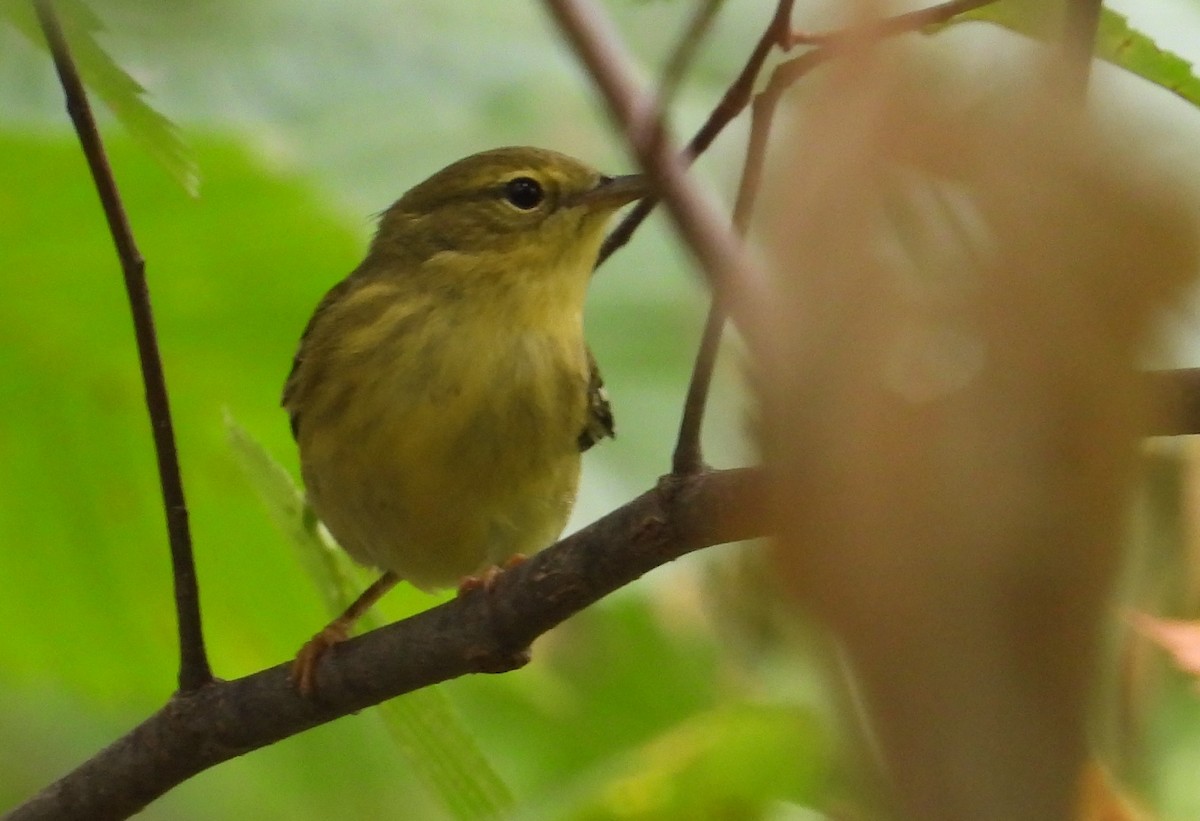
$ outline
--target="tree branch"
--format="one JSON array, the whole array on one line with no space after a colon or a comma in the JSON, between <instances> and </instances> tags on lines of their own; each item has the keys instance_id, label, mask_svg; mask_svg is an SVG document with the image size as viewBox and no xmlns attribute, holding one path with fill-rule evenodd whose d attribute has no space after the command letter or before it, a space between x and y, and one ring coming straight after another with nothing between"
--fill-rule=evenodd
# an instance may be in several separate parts
<instances>
[{"instance_id":1,"label":"tree branch","mask_svg":"<svg viewBox=\"0 0 1200 821\"><path fill-rule=\"evenodd\" d=\"M194 691L213 680L204 644L191 537L164 374L153 321L144 261L138 250L80 78L61 27L50 0L36 0L36 11L64 91L67 110L78 133L120 261L131 310L156 455L172 561L180 654L178 685L182 692Z\"/></svg>"},{"instance_id":2,"label":"tree branch","mask_svg":"<svg viewBox=\"0 0 1200 821\"><path fill-rule=\"evenodd\" d=\"M1066 16L1063 35L1063 45L1070 82L1081 96L1086 94L1090 76L1096 38L1102 11L1102 0L1068 0L1066 7Z\"/></svg>"},{"instance_id":3,"label":"tree branch","mask_svg":"<svg viewBox=\"0 0 1200 821\"><path fill-rule=\"evenodd\" d=\"M701 442L703 422L725 320L725 312L718 300L712 299L710 305L688 388L672 463L672 471L678 475L699 471L705 467ZM749 138L733 214L733 226L739 237L745 237L760 186L770 130L782 90L772 85L754 100Z\"/></svg>"},{"instance_id":4,"label":"tree branch","mask_svg":"<svg viewBox=\"0 0 1200 821\"><path fill-rule=\"evenodd\" d=\"M337 646L318 670L318 700L303 699L289 679L288 663L231 682L218 681L198 690L177 694L161 710L68 775L4 817L5 821L72 818L115 819L128 817L176 785L208 767L407 692L469 673L509 671L529 661L527 649L535 638L616 589L681 556L707 546L763 535L765 479L759 470L743 469L664 478L655 488L500 576L491 592L477 591Z\"/></svg>"},{"instance_id":5,"label":"tree branch","mask_svg":"<svg viewBox=\"0 0 1200 821\"><path fill-rule=\"evenodd\" d=\"M767 57L775 46L785 44L789 36L791 17L794 0L780 0L770 21L754 47L742 70L725 92L721 100L686 146L681 161L686 163L692 161L706 150L729 123L739 115L751 101L753 89ZM658 204L658 198L648 197L642 199L607 237L601 249L597 264L601 264L618 249L626 244L636 230Z\"/></svg>"},{"instance_id":6,"label":"tree branch","mask_svg":"<svg viewBox=\"0 0 1200 821\"><path fill-rule=\"evenodd\" d=\"M697 52L699 45L705 37L725 0L701 0L686 29L667 59L659 83L657 94L656 107L660 112L665 110L673 98L681 83L686 72Z\"/></svg>"},{"instance_id":7,"label":"tree branch","mask_svg":"<svg viewBox=\"0 0 1200 821\"><path fill-rule=\"evenodd\" d=\"M12 821L70 817L125 818L184 780L213 765L406 692L469 673L507 671L524 665L530 642L570 616L654 568L708 545L766 534L766 479L760 470L704 471L697 454L688 474L665 477L657 487L499 577L491 592L470 594L338 646L318 671L319 701L298 697L283 664L234 681L211 683L204 655L186 515L143 269L78 78L48 0L38 0L38 10L125 270L153 424L175 567L181 641L181 691L158 712L74 771L4 817ZM643 164L658 180L688 241L715 224L682 178L681 165L701 152L748 103L767 55L790 26L791 0L783 0L744 68L679 161L669 147L652 108L631 84L616 43L579 2L548 2L596 77ZM1153 374L1148 377L1169 408L1151 429L1155 434L1200 433L1200 369ZM754 106L773 104L784 88L835 53L840 33L833 33L811 51L778 67ZM891 19L887 35L929 24L928 15L985 4L959 1L904 15L906 29ZM761 148L748 148L746 177L761 163ZM697 255L720 268L722 251L712 254L700 242ZM739 201L753 202L752 184L744 181ZM189 647L198 651L202 667L190 667ZM742 283L736 246L733 275ZM723 222L719 233L732 237Z\"/></svg>"},{"instance_id":8,"label":"tree branch","mask_svg":"<svg viewBox=\"0 0 1200 821\"><path fill-rule=\"evenodd\" d=\"M545 0L562 33L591 74L614 120L618 123L643 170L652 181L686 246L694 255L717 298L726 306L751 348L759 348L759 326L753 321L766 301L766 282L761 272L746 254L725 219L684 173L677 153L655 113L651 101L639 90L630 68L631 63L610 23L596 6L586 0Z\"/></svg>"}]
</instances>

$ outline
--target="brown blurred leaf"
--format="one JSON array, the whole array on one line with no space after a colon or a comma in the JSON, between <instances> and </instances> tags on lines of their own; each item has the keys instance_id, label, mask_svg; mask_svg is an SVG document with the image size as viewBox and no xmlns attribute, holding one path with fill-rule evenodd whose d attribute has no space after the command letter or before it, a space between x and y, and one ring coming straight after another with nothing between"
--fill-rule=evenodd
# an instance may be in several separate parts
<instances>
[{"instance_id":1,"label":"brown blurred leaf","mask_svg":"<svg viewBox=\"0 0 1200 821\"><path fill-rule=\"evenodd\" d=\"M1074 815L1078 774L1087 757L1085 726L1145 405L1134 366L1156 340L1158 315L1198 268L1193 205L1149 173L1137 157L1114 147L1074 100L1055 92L1054 75L965 104L934 90L959 67L864 43L830 68L795 119L804 125L787 148L786 168L777 174L765 239L777 264L775 312L764 318L774 345L764 369L764 451L777 480L778 566L796 596L832 627L845 647L902 813L918 819L1060 819Z\"/></svg>"}]
</instances>

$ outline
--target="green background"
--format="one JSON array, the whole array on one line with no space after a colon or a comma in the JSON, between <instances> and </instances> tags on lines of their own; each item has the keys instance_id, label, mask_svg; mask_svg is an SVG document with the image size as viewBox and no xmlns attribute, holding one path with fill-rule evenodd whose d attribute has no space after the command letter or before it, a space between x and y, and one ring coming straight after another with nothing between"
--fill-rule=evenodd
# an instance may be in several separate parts
<instances>
[{"instance_id":1,"label":"green background","mask_svg":"<svg viewBox=\"0 0 1200 821\"><path fill-rule=\"evenodd\" d=\"M254 2L96 3L107 28L100 43L150 90L151 103L179 124L201 174L200 197L192 199L107 116L101 118L117 178L147 267L190 510L210 654L218 676L231 679L286 660L329 617L295 552L271 521L228 441L227 412L293 474L296 458L278 398L300 330L320 295L357 263L377 212L426 174L467 153L501 144L534 144L563 150L615 173L630 168L582 75L536 3L356 2ZM85 165L66 123L49 60L11 28L0 24L0 672L0 809L10 807L75 765L157 708L173 689L176 650L166 542L147 420L120 272ZM455 680L443 688L491 764L516 794L522 818L809 818L799 806L818 803L837 791L830 773L836 735L810 654L766 652L756 639L778 637L770 609L755 600L754 563L728 546L660 570L556 630L535 647L533 664L517 673ZM618 438L589 452L575 528L638 494L666 471L705 302L704 291L659 216L600 272L586 322L617 413ZM156 819L289 818L444 818L443 805L420 784L373 710L220 765L179 787L145 811ZM677 102L675 127L687 135L714 104L770 13L770 2L729 2ZM724 467L751 461L735 346L722 362L707 438L709 461ZM681 2L618 2L610 6L649 76L662 61L691 6ZM1200 134L1194 110L1145 84L1123 77L1112 88L1145 101L1154 116L1145 129L1166 157ZM699 175L722 200L738 171L744 128L739 122L700 164ZM1193 761L1167 736L1162 794L1181 819L1199 806L1200 796L1177 785ZM1200 19L1187 4L1150 4L1144 22L1168 40ZM402 586L379 609L391 619L428 607L434 600ZM1198 729L1196 704L1179 698L1169 727Z\"/></svg>"}]
</instances>

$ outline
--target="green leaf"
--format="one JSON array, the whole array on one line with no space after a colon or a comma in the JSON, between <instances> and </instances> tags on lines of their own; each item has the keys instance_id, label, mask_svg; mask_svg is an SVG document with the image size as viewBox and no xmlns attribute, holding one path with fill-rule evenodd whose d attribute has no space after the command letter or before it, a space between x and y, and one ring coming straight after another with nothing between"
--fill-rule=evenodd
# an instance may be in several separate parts
<instances>
[{"instance_id":1,"label":"green leaf","mask_svg":"<svg viewBox=\"0 0 1200 821\"><path fill-rule=\"evenodd\" d=\"M496 817L514 805L512 794L484 756L442 687L434 686L412 692L379 705L388 732L414 768L421 781L432 788L455 818L464 820Z\"/></svg>"},{"instance_id":2,"label":"green leaf","mask_svg":"<svg viewBox=\"0 0 1200 821\"><path fill-rule=\"evenodd\" d=\"M444 690L430 686L378 705L385 727L422 782L439 798L454 818L467 820L494 817L513 804L512 796L479 749ZM244 470L263 501L273 522L290 540L333 616L339 614L356 598L355 578L348 559L331 543L292 477L226 412L226 426L232 446ZM370 613L361 620L364 627L379 626Z\"/></svg>"},{"instance_id":3,"label":"green leaf","mask_svg":"<svg viewBox=\"0 0 1200 821\"><path fill-rule=\"evenodd\" d=\"M343 611L356 596L353 576L336 552L336 546L324 539L318 520L307 503L303 493L286 470L274 460L260 444L225 411L225 424L230 443L242 468L266 507L270 519L296 549L296 554L319 591L328 610L334 615ZM371 625L369 614L361 623Z\"/></svg>"},{"instance_id":4,"label":"green leaf","mask_svg":"<svg viewBox=\"0 0 1200 821\"><path fill-rule=\"evenodd\" d=\"M1096 47L1098 56L1162 87L1193 104L1200 106L1200 80L1195 75L1191 64L1174 53L1160 48L1146 35L1141 33L1130 26L1126 17L1105 8L1101 18Z\"/></svg>"},{"instance_id":5,"label":"green leaf","mask_svg":"<svg viewBox=\"0 0 1200 821\"><path fill-rule=\"evenodd\" d=\"M1126 17L1109 9L1103 8L1095 46L1096 56L1164 88L1195 105L1200 105L1200 80L1195 75L1191 64L1174 53L1158 47L1151 38L1132 27ZM1002 0L953 18L952 23L973 21L990 22L1021 34L1043 40L1058 36L1062 29L1062 3L1048 3L1043 0Z\"/></svg>"},{"instance_id":6,"label":"green leaf","mask_svg":"<svg viewBox=\"0 0 1200 821\"><path fill-rule=\"evenodd\" d=\"M197 196L199 187L198 169L190 151L180 139L177 126L145 101L146 89L116 63L97 42L96 35L105 29L100 20L82 0L56 0L54 8L84 84L96 94L142 147L192 196ZM22 0L0 1L0 19L6 19L35 45L49 50L31 4Z\"/></svg>"},{"instance_id":7,"label":"green leaf","mask_svg":"<svg viewBox=\"0 0 1200 821\"><path fill-rule=\"evenodd\" d=\"M760 818L781 802L808 804L824 801L831 764L828 733L814 712L800 706L743 703L726 705L691 717L633 751L607 763L556 802L522 811L513 817L514 821L569 819L573 821L658 821L662 819Z\"/></svg>"}]
</instances>

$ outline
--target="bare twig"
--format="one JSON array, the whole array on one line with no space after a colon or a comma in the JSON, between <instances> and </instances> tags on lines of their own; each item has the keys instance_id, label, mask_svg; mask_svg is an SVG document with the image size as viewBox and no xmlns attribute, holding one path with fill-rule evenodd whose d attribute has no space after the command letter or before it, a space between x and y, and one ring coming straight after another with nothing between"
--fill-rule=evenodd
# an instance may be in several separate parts
<instances>
[{"instance_id":1,"label":"bare twig","mask_svg":"<svg viewBox=\"0 0 1200 821\"><path fill-rule=\"evenodd\" d=\"M915 11L893 16L865 29L859 27L823 34L799 34L791 32L790 25L793 2L781 0L770 22L757 42L745 66L684 152L681 162L688 163L706 149L725 126L742 111L750 101L753 87L772 48L779 46L786 49L796 44L811 44L819 47L776 68L767 87L757 99L756 106L772 110L785 89L838 51L851 38L891 36L946 22L956 15L987 4L995 0L955 0ZM673 470L683 473L696 470L703 465L700 434L711 378L724 321L723 308L715 301L710 309L694 367L673 460ZM623 245L657 204L657 199L647 198L639 203L606 240L600 256L600 263ZM739 192L739 204L753 201L753 194L743 199L743 194L757 190L756 180ZM759 145L750 148L760 160L766 147ZM766 129L759 129L756 138L765 143ZM739 233L744 233L744 217Z\"/></svg>"},{"instance_id":2,"label":"bare twig","mask_svg":"<svg viewBox=\"0 0 1200 821\"><path fill-rule=\"evenodd\" d=\"M700 45L711 26L724 0L701 0L686 29L667 60L659 83L656 107L660 112L665 110L678 88Z\"/></svg>"},{"instance_id":3,"label":"bare twig","mask_svg":"<svg viewBox=\"0 0 1200 821\"><path fill-rule=\"evenodd\" d=\"M993 3L997 0L954 0L884 19L867 32L854 28L824 33L807 33L791 30L790 23L794 0L780 0L771 21L756 44L742 71L727 89L722 99L686 146L682 161L689 163L706 150L732 120L739 116L752 99L753 88L773 47L789 50L797 45L810 45L818 47L792 61L802 74L834 56L836 51L852 38L893 36L944 23L959 14ZM627 243L640 225L658 204L657 198L646 198L639 202L607 237L599 255L598 265ZM778 76L780 81L785 81L786 73Z\"/></svg>"},{"instance_id":4,"label":"bare twig","mask_svg":"<svg viewBox=\"0 0 1200 821\"><path fill-rule=\"evenodd\" d=\"M652 108L633 80L629 60L608 21L588 0L547 0L548 6L561 31L587 67L607 103L610 113L625 133L641 167L652 180L687 247L694 253L717 298L723 300L752 348L757 346L758 328L749 319L765 301L765 281L757 267L748 258L724 218L684 174L676 152L658 120L652 118Z\"/></svg>"},{"instance_id":5,"label":"bare twig","mask_svg":"<svg viewBox=\"0 0 1200 821\"><path fill-rule=\"evenodd\" d=\"M758 471L743 469L664 478L657 487L498 577L490 593L468 594L410 618L338 645L318 670L319 701L300 697L289 679L289 664L282 664L241 679L215 682L201 689L176 695L166 706L84 764L4 817L5 821L126 818L179 783L216 764L412 690L470 673L507 671L525 664L533 640L570 616L657 567L705 546L763 535L763 478Z\"/></svg>"},{"instance_id":6,"label":"bare twig","mask_svg":"<svg viewBox=\"0 0 1200 821\"><path fill-rule=\"evenodd\" d=\"M50 0L37 0L35 7L64 91L67 109L78 134L120 259L131 309L157 460L172 559L180 650L179 689L185 693L199 688L213 680L203 640L198 591L187 511L180 474L164 374L156 338L143 257L138 250L81 81L61 27Z\"/></svg>"},{"instance_id":7,"label":"bare twig","mask_svg":"<svg viewBox=\"0 0 1200 821\"><path fill-rule=\"evenodd\" d=\"M721 304L714 298L710 306L688 389L672 463L673 471L677 476L704 470L701 436L703 421L726 315ZM760 186L768 139L782 89L773 84L756 98L752 110L750 135L733 215L734 229L739 236L745 236Z\"/></svg>"},{"instance_id":8,"label":"bare twig","mask_svg":"<svg viewBox=\"0 0 1200 821\"><path fill-rule=\"evenodd\" d=\"M769 54L775 46L785 44L790 34L791 16L794 0L780 0L770 22L756 43L743 69L727 89L720 101L700 128L687 144L681 161L689 163L705 151L730 122L738 116L751 101L755 83ZM649 197L640 201L607 237L599 255L598 266L627 242L658 203L658 198Z\"/></svg>"},{"instance_id":9,"label":"bare twig","mask_svg":"<svg viewBox=\"0 0 1200 821\"><path fill-rule=\"evenodd\" d=\"M687 475L706 469L701 440L702 428L716 360L719 351L726 315L717 300L713 299L710 303L689 383L676 442L672 457L672 473L680 476Z\"/></svg>"}]
</instances>

